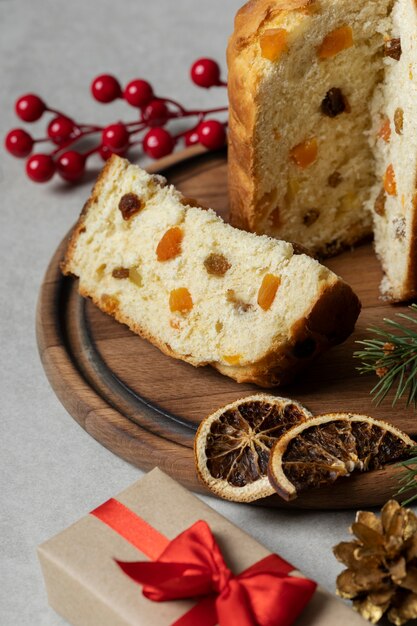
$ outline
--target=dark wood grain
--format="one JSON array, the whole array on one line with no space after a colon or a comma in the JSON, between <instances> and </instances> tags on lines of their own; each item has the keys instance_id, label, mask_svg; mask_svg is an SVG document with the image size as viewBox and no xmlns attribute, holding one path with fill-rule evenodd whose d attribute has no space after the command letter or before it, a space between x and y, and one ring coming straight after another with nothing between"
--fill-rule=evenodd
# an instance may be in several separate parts
<instances>
[{"instance_id":1,"label":"dark wood grain","mask_svg":"<svg viewBox=\"0 0 417 626\"><path fill-rule=\"evenodd\" d=\"M66 245L65 239L58 248L48 268L40 292L37 315L37 335L40 355L50 383L68 412L94 438L116 454L144 470L157 465L189 488L204 492L195 475L192 448L195 431L201 419L224 404L260 390L249 384L240 385L208 367L196 368L165 356L158 350L78 296L76 281L62 276L59 267ZM382 317L390 317L406 308L384 304L379 299L378 289L381 273L371 245L366 244L328 261L328 266L348 281L362 299L363 309L354 334L349 340L324 355L291 386L273 393L291 397L303 403L314 413L348 411L368 414L390 421L413 436L417 435L416 411L400 403L394 410L388 400L378 408L372 404L369 392L375 381L372 376L358 376L354 357L355 341L366 336L369 325L382 323ZM159 161L151 170L161 172L187 196L195 197L227 218L227 171L225 154L210 153L194 148ZM383 470L346 479L329 488L313 491L288 505L275 495L263 502L269 506L303 508L354 508L380 505L395 492L395 467L389 467Z\"/></svg>"}]
</instances>

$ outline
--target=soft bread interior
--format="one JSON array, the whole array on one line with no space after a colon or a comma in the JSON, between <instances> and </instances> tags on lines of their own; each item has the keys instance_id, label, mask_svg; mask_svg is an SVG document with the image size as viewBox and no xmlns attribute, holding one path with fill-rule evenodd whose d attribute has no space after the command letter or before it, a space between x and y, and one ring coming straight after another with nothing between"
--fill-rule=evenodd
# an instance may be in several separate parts
<instances>
[{"instance_id":1,"label":"soft bread interior","mask_svg":"<svg viewBox=\"0 0 417 626\"><path fill-rule=\"evenodd\" d=\"M265 30L277 28L288 30L288 49L275 64L261 56L258 43L251 48L253 70L261 76L256 105L262 108L254 139L258 157L254 173L259 179L256 202L256 229L290 241L296 241L325 256L371 233L371 216L365 206L375 180L373 158L367 135L371 127L370 99L382 77L384 36L389 30L392 0L354 0L347 2L336 0L321 0L302 10L279 15L258 32L261 40ZM319 58L317 51L327 35L345 24L352 28L354 45L329 58ZM293 148L311 138L317 141L317 159L306 168L298 166L289 156ZM334 88L340 89L345 100L346 110L333 118L323 114L321 107L327 93Z\"/></svg>"},{"instance_id":2,"label":"soft bread interior","mask_svg":"<svg viewBox=\"0 0 417 626\"><path fill-rule=\"evenodd\" d=\"M385 276L382 286L382 293L390 299L397 300L414 296L417 285L411 284L414 259L411 252L416 246L413 233L415 229L417 156L417 117L416 113L417 93L417 9L414 0L398 0L393 8L391 36L401 40L401 55L398 61L389 57L384 59L385 76L383 83L378 86L372 102L373 129L370 135L370 140L376 159L376 183L372 191L369 207L374 219L375 247L383 266ZM392 166L396 188L395 193L387 193L384 189L384 177L389 166ZM389 125L389 136L387 141L377 133L384 123Z\"/></svg>"},{"instance_id":3,"label":"soft bread interior","mask_svg":"<svg viewBox=\"0 0 417 626\"><path fill-rule=\"evenodd\" d=\"M325 288L338 283L338 277L307 255L295 255L291 244L237 230L226 224L212 211L188 206L178 191L123 159L113 157L97 185L84 216L75 241L68 254L64 270L80 277L80 291L111 312L137 332L151 339L162 349L194 364L219 363L225 368L257 362L291 335L292 325L307 315ZM181 254L167 261L159 262L155 252L164 234L170 229L179 226L183 232ZM260 286L266 274L278 275L280 284L277 296L268 310L261 309L257 301ZM187 288L192 298L192 309L185 314L171 311L169 305L170 293L177 288ZM223 276L209 275L204 262L211 253L222 254L231 266ZM118 208L121 197L133 193L140 198L141 210L127 221Z\"/></svg>"}]
</instances>

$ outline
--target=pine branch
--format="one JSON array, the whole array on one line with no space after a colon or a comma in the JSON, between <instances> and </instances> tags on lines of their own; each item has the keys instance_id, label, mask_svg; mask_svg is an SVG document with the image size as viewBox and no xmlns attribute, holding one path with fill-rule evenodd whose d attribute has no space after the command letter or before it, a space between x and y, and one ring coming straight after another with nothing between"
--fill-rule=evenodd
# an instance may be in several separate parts
<instances>
[{"instance_id":1,"label":"pine branch","mask_svg":"<svg viewBox=\"0 0 417 626\"><path fill-rule=\"evenodd\" d=\"M398 497L408 494L408 498L400 502L402 506L406 506L417 500L417 445L409 450L410 458L398 464L396 466L405 468L398 478L400 487L395 496Z\"/></svg>"},{"instance_id":2,"label":"pine branch","mask_svg":"<svg viewBox=\"0 0 417 626\"><path fill-rule=\"evenodd\" d=\"M372 327L368 329L375 337L355 342L363 346L363 349L354 353L355 357L361 360L361 364L357 369L362 374L371 372L376 374L379 380L370 393L374 396L374 400L378 405L383 401L391 389L396 386L396 391L392 403L393 407L399 399L407 395L407 406L412 405L417 406L417 329L407 328L401 320L417 325L417 304L412 304L409 308L415 316L408 315L404 313L396 314L400 321L383 318L386 326L382 328Z\"/></svg>"}]
</instances>

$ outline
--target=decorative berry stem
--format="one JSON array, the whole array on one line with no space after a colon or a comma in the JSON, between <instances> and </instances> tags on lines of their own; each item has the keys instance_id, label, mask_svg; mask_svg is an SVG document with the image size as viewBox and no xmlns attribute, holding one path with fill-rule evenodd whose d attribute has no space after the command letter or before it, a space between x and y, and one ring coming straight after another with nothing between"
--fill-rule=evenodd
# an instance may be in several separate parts
<instances>
[{"instance_id":1,"label":"decorative berry stem","mask_svg":"<svg viewBox=\"0 0 417 626\"><path fill-rule=\"evenodd\" d=\"M36 94L27 94L16 100L15 111L20 119L29 123L37 121L46 113L52 114L46 129L47 136L35 139L24 129L17 128L10 131L5 138L6 151L18 158L26 158L26 173L33 182L48 182L56 172L67 182L75 182L81 179L85 172L88 159L97 153L106 161L112 154L125 155L131 147L141 144L143 151L152 158L160 158L171 153L181 140L187 147L199 143L211 150L220 149L225 144L227 122L221 122L215 119L207 119L208 116L226 112L227 106L203 110L187 108L174 99L156 96L152 85L143 79L133 79L123 90L116 77L104 73L92 80L91 93L98 102L105 104L121 99L138 110L139 118L128 122L119 121L105 126L78 122L64 113L50 107ZM191 80L198 86L204 88L228 86L220 77L220 68L215 60L204 58L196 61L190 69ZM174 135L166 127L170 122L196 117L198 121L193 126ZM49 153L31 154L35 144L52 141L53 147ZM85 138L96 141L94 145L82 151L74 149L76 143Z\"/></svg>"}]
</instances>

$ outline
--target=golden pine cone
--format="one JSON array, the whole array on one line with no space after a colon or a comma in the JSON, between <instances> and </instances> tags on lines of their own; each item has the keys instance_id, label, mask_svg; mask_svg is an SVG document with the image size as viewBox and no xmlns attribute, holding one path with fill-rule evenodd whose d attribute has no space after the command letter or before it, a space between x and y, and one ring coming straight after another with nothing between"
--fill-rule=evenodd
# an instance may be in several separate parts
<instances>
[{"instance_id":1,"label":"golden pine cone","mask_svg":"<svg viewBox=\"0 0 417 626\"><path fill-rule=\"evenodd\" d=\"M343 598L352 600L354 609L375 625L386 612L390 623L400 626L417 617L417 518L413 512L400 506L395 500L390 500L383 506L380 518L371 512L358 512L356 519L350 530L356 537L352 542L340 542L333 550L337 559L348 567L338 577L336 582L337 594Z\"/></svg>"}]
</instances>

